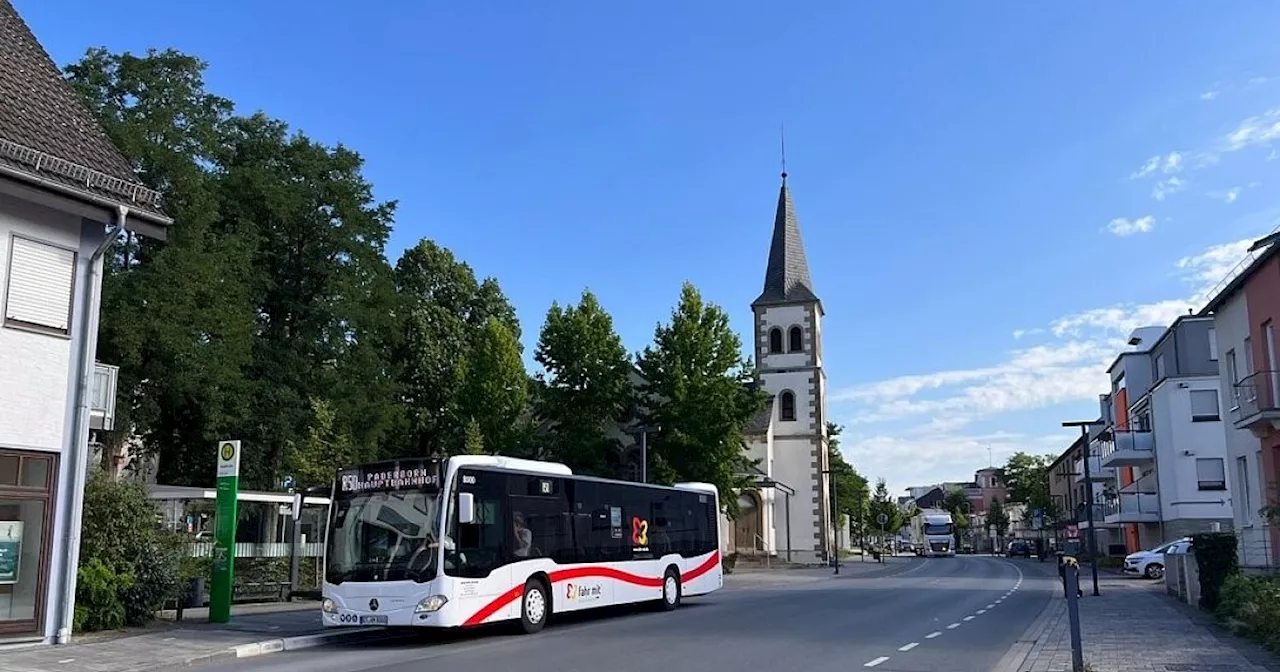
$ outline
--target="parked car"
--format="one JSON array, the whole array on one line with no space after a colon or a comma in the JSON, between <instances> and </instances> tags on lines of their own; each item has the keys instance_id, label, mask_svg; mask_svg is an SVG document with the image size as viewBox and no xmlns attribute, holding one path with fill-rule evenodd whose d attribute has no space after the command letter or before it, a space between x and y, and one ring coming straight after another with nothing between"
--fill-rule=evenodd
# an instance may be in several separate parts
<instances>
[{"instance_id":1,"label":"parked car","mask_svg":"<svg viewBox=\"0 0 1280 672\"><path fill-rule=\"evenodd\" d=\"M1149 550L1132 553L1125 557L1123 570L1124 574L1134 574L1150 579L1161 579L1164 575L1164 553L1175 546L1182 544L1190 544L1191 540L1188 536L1179 539L1167 542Z\"/></svg>"},{"instance_id":2,"label":"parked car","mask_svg":"<svg viewBox=\"0 0 1280 672\"><path fill-rule=\"evenodd\" d=\"M1028 558L1032 557L1032 547L1028 542L1021 540L1015 540L1009 544L1006 553L1006 557L1024 557Z\"/></svg>"}]
</instances>

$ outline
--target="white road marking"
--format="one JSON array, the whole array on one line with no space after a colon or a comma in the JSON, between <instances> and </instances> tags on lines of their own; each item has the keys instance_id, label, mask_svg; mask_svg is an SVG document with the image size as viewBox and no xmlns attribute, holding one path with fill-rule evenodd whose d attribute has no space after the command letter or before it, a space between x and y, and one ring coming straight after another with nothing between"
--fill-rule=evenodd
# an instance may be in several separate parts
<instances>
[{"instance_id":1,"label":"white road marking","mask_svg":"<svg viewBox=\"0 0 1280 672\"><path fill-rule=\"evenodd\" d=\"M991 603L993 604L988 604L986 607L986 609L993 609L996 603Z\"/></svg>"},{"instance_id":2,"label":"white road marking","mask_svg":"<svg viewBox=\"0 0 1280 672\"><path fill-rule=\"evenodd\" d=\"M947 626L946 625L947 629L954 629L960 627L961 623L956 622L958 623L953 623Z\"/></svg>"},{"instance_id":3,"label":"white road marking","mask_svg":"<svg viewBox=\"0 0 1280 672\"><path fill-rule=\"evenodd\" d=\"M69 658L62 660L58 661L58 664L67 664L75 661L77 659L73 658Z\"/></svg>"},{"instance_id":4,"label":"white road marking","mask_svg":"<svg viewBox=\"0 0 1280 672\"><path fill-rule=\"evenodd\" d=\"M920 644L917 642L913 642L898 648L899 652L904 652L909 651L914 648Z\"/></svg>"},{"instance_id":5,"label":"white road marking","mask_svg":"<svg viewBox=\"0 0 1280 672\"><path fill-rule=\"evenodd\" d=\"M967 616L962 619L965 623L972 620L976 617L972 615L968 616Z\"/></svg>"},{"instance_id":6,"label":"white road marking","mask_svg":"<svg viewBox=\"0 0 1280 672\"><path fill-rule=\"evenodd\" d=\"M985 609L981 609L974 613L977 615L981 615L986 613L988 611Z\"/></svg>"},{"instance_id":7,"label":"white road marking","mask_svg":"<svg viewBox=\"0 0 1280 672\"><path fill-rule=\"evenodd\" d=\"M940 631L936 631L931 633L924 638L928 639L932 639L941 636L942 632Z\"/></svg>"},{"instance_id":8,"label":"white road marking","mask_svg":"<svg viewBox=\"0 0 1280 672\"><path fill-rule=\"evenodd\" d=\"M864 663L864 667L870 668L875 667L889 660L889 657L883 656L875 659L865 664Z\"/></svg>"}]
</instances>

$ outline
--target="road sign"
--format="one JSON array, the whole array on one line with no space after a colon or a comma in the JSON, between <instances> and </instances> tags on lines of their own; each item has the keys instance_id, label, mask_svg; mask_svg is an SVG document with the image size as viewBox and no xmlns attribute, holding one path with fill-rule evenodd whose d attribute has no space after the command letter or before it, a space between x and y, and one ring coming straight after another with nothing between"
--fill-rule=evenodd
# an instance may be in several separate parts
<instances>
[{"instance_id":1,"label":"road sign","mask_svg":"<svg viewBox=\"0 0 1280 672\"><path fill-rule=\"evenodd\" d=\"M241 441L221 441L217 443L217 464L215 538L210 589L209 621L215 623L225 623L229 621L232 600L235 544L237 517L238 481L241 447Z\"/></svg>"},{"instance_id":2,"label":"road sign","mask_svg":"<svg viewBox=\"0 0 1280 672\"><path fill-rule=\"evenodd\" d=\"M282 488L285 490L292 490L295 486L295 481L294 476L290 475L285 477L282 481Z\"/></svg>"},{"instance_id":3,"label":"road sign","mask_svg":"<svg viewBox=\"0 0 1280 672\"><path fill-rule=\"evenodd\" d=\"M881 513L877 517L877 521L879 525L883 526L887 524L888 520L887 514Z\"/></svg>"}]
</instances>

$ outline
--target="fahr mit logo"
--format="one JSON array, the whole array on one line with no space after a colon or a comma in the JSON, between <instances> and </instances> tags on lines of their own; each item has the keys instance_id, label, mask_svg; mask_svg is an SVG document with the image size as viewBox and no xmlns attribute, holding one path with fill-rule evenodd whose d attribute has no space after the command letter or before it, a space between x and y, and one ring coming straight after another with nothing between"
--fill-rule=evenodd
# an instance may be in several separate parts
<instances>
[{"instance_id":1,"label":"fahr mit logo","mask_svg":"<svg viewBox=\"0 0 1280 672\"><path fill-rule=\"evenodd\" d=\"M566 583L566 599L570 601L581 600L599 600L603 595L603 590L601 584L590 584L586 585L580 584Z\"/></svg>"}]
</instances>

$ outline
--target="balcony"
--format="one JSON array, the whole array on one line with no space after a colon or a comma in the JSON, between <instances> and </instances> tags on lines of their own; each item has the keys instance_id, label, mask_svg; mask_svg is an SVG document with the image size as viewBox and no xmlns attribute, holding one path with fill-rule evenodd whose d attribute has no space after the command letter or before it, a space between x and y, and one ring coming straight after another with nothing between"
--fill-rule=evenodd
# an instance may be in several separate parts
<instances>
[{"instance_id":1,"label":"balcony","mask_svg":"<svg viewBox=\"0 0 1280 672\"><path fill-rule=\"evenodd\" d=\"M1155 494L1133 493L1120 493L1117 497L1104 505L1105 521L1110 524L1133 523L1153 523L1159 521L1160 513L1159 496Z\"/></svg>"},{"instance_id":2,"label":"balcony","mask_svg":"<svg viewBox=\"0 0 1280 672\"><path fill-rule=\"evenodd\" d=\"M91 394L90 421L90 429L110 431L114 428L114 417L119 367L95 362Z\"/></svg>"},{"instance_id":3,"label":"balcony","mask_svg":"<svg viewBox=\"0 0 1280 672\"><path fill-rule=\"evenodd\" d=\"M1263 438L1275 430L1280 430L1280 407L1277 403L1277 391L1280 387L1280 371L1261 371L1250 375L1243 379L1234 386L1234 407L1232 411L1234 426L1238 429L1249 429L1256 437Z\"/></svg>"},{"instance_id":4,"label":"balcony","mask_svg":"<svg viewBox=\"0 0 1280 672\"><path fill-rule=\"evenodd\" d=\"M1092 527L1098 529L1115 526L1106 522L1105 517L1105 506L1101 504L1092 504ZM1076 518L1076 522L1080 529L1090 529L1090 523L1088 519L1088 511L1083 503L1078 505L1075 512Z\"/></svg>"},{"instance_id":5,"label":"balcony","mask_svg":"<svg viewBox=\"0 0 1280 672\"><path fill-rule=\"evenodd\" d=\"M1095 455L1089 458L1089 462L1090 480L1094 482L1103 482L1114 480L1117 476L1116 471L1110 467L1103 466L1099 456ZM1075 460L1073 467L1073 478L1072 482L1077 484L1084 482L1085 477L1083 460Z\"/></svg>"},{"instance_id":6,"label":"balcony","mask_svg":"<svg viewBox=\"0 0 1280 672\"><path fill-rule=\"evenodd\" d=\"M1141 466L1154 460L1154 437L1150 431L1113 430L1098 440L1101 467L1122 467Z\"/></svg>"},{"instance_id":7,"label":"balcony","mask_svg":"<svg viewBox=\"0 0 1280 672\"><path fill-rule=\"evenodd\" d=\"M1119 493L1148 494L1153 494L1158 493L1158 484L1156 471L1152 471L1144 475L1119 489Z\"/></svg>"}]
</instances>

